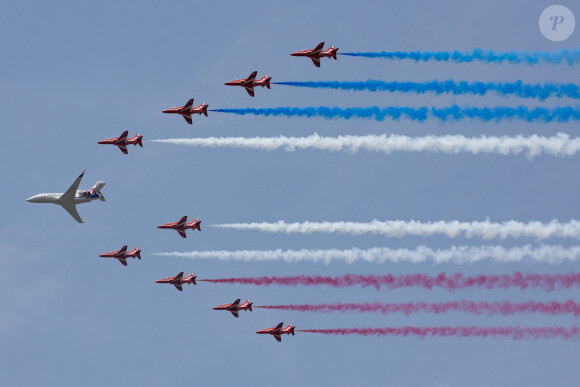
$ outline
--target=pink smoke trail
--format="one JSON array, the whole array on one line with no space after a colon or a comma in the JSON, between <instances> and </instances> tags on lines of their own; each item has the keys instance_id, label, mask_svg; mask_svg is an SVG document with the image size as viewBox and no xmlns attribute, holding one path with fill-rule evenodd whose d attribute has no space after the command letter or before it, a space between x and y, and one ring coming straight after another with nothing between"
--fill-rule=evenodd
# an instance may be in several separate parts
<instances>
[{"instance_id":1,"label":"pink smoke trail","mask_svg":"<svg viewBox=\"0 0 580 387\"><path fill-rule=\"evenodd\" d=\"M274 285L295 286L301 285L305 286L324 285L334 287L348 287L352 286L373 287L378 290L382 288L393 289L408 287L419 287L428 289L441 288L451 291L468 288L491 289L497 289L518 288L522 289L535 288L550 291L558 289L567 289L580 286L580 273L572 272L561 274L537 274L533 273L523 274L517 271L513 274L465 276L461 273L449 274L444 272L434 276L419 274L395 275L388 274L384 275L359 275L349 274L341 276L287 276L283 277L273 276L207 279L201 281L216 283L241 284L264 286Z\"/></svg>"},{"instance_id":2,"label":"pink smoke trail","mask_svg":"<svg viewBox=\"0 0 580 387\"><path fill-rule=\"evenodd\" d=\"M499 302L476 302L465 300L460 301L427 303L423 302L388 303L375 302L371 303L344 303L322 304L301 304L279 305L253 306L257 308L309 312L346 312L350 311L363 312L374 312L386 314L402 313L406 315L417 313L429 313L440 314L450 312L462 312L474 314L499 315L504 316L523 313L536 313L550 315L563 315L570 314L574 316L580 316L580 303L570 300L563 302L539 302L531 301L516 303L507 301Z\"/></svg>"},{"instance_id":3,"label":"pink smoke trail","mask_svg":"<svg viewBox=\"0 0 580 387\"><path fill-rule=\"evenodd\" d=\"M360 328L318 329L295 330L299 332L315 333L329 335L354 335L352 334L367 336L394 336L443 337L455 337L510 338L514 340L537 339L551 339L574 340L580 338L580 328L576 326L568 328L559 326L549 327L543 327L497 326L493 327L461 326L455 327L451 326L421 327L404 326L404 327Z\"/></svg>"}]
</instances>

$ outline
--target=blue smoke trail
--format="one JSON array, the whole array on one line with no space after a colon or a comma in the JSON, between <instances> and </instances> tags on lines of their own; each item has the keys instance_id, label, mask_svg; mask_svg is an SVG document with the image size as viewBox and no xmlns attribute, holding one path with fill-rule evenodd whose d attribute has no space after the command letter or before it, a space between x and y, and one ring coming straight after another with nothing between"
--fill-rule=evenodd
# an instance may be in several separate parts
<instances>
[{"instance_id":1,"label":"blue smoke trail","mask_svg":"<svg viewBox=\"0 0 580 387\"><path fill-rule=\"evenodd\" d=\"M564 49L551 52L532 52L518 51L501 53L497 53L493 51L486 51L479 49L475 49L471 53L455 51L449 52L424 52L420 51L408 52L395 51L369 52L337 53L340 55L357 56L371 58L379 58L395 60L410 59L416 62L423 61L451 61L461 63L477 61L492 63L508 63L517 64L522 63L530 65L536 64L540 62L555 64L566 63L571 66L580 63L580 50L576 49L572 50L568 50Z\"/></svg>"},{"instance_id":2,"label":"blue smoke trail","mask_svg":"<svg viewBox=\"0 0 580 387\"><path fill-rule=\"evenodd\" d=\"M506 119L518 119L530 122L564 122L580 120L580 107L535 108L531 109L525 106L513 107L462 107L453 105L445 108L425 107L414 108L410 107L356 107L346 108L318 106L301 108L295 107L222 109L214 109L210 111L244 115L279 116L322 117L328 119L340 118L344 119L359 118L373 119L380 121L390 118L395 120L406 118L417 121L424 121L431 115L443 121L470 118L485 121L498 121Z\"/></svg>"},{"instance_id":3,"label":"blue smoke trail","mask_svg":"<svg viewBox=\"0 0 580 387\"><path fill-rule=\"evenodd\" d=\"M521 81L501 83L493 82L472 82L462 81L458 82L451 80L444 81L412 82L403 82L393 81L389 82L377 80L368 80L364 81L324 81L284 82L272 82L275 84L299 87L365 91L412 92L420 94L431 92L438 94L446 93L484 95L490 92L506 95L514 95L523 98L535 98L543 100L549 97L566 97L580 99L580 88L574 84L558 84L554 83L538 84L526 84Z\"/></svg>"}]
</instances>

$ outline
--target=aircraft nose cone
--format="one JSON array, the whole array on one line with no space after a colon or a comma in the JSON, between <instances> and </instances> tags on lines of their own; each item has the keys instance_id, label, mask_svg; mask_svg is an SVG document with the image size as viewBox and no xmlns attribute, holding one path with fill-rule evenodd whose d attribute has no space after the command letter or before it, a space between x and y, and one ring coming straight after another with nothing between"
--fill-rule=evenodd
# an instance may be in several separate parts
<instances>
[{"instance_id":1,"label":"aircraft nose cone","mask_svg":"<svg viewBox=\"0 0 580 387\"><path fill-rule=\"evenodd\" d=\"M31 197L25 200L28 202L36 202L37 200L37 199L36 195Z\"/></svg>"},{"instance_id":2,"label":"aircraft nose cone","mask_svg":"<svg viewBox=\"0 0 580 387\"><path fill-rule=\"evenodd\" d=\"M170 110L169 112L170 109L165 109L167 110L163 110L162 113L170 113Z\"/></svg>"}]
</instances>

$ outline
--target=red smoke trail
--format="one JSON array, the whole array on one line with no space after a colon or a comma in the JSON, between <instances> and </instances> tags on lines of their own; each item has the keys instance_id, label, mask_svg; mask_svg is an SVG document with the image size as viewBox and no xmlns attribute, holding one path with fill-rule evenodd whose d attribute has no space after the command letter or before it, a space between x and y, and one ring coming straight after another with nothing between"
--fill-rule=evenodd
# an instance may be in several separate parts
<instances>
[{"instance_id":1,"label":"red smoke trail","mask_svg":"<svg viewBox=\"0 0 580 387\"><path fill-rule=\"evenodd\" d=\"M518 326L492 327L463 326L455 327L450 326L428 327L419 327L405 326L403 327L363 328L329 329L318 329L296 330L296 332L301 332L316 333L330 335L344 335L385 336L456 337L510 338L514 340L535 339L552 339L575 340L580 337L580 328L576 326L568 328L558 326L552 327L523 327Z\"/></svg>"},{"instance_id":2,"label":"red smoke trail","mask_svg":"<svg viewBox=\"0 0 580 387\"><path fill-rule=\"evenodd\" d=\"M420 287L428 289L441 288L451 291L468 288L494 289L521 288L519 289L538 288L547 291L576 287L580 285L580 273L572 272L564 274L540 274L515 272L514 274L465 276L460 273L447 275L444 271L436 276L431 276L423 274L393 275L348 275L334 277L326 276L290 276L282 277L274 276L209 279L203 281L215 283L243 284L264 286L273 285L298 286L299 285L306 286L323 285L335 287L347 287L351 286L374 287L378 290L382 287L389 289L396 289L406 287Z\"/></svg>"},{"instance_id":3,"label":"red smoke trail","mask_svg":"<svg viewBox=\"0 0 580 387\"><path fill-rule=\"evenodd\" d=\"M499 302L476 302L463 300L461 301L428 303L424 302L390 303L345 303L323 304L301 304L281 305L253 306L257 308L310 312L345 312L349 311L366 312L376 312L385 314L402 313L406 315L422 312L440 314L450 312L464 312L474 314L497 315L511 315L521 313L539 313L549 315L558 315L571 314L575 316L580 316L580 303L570 300L563 302L539 302L531 301L516 303L507 301Z\"/></svg>"}]
</instances>

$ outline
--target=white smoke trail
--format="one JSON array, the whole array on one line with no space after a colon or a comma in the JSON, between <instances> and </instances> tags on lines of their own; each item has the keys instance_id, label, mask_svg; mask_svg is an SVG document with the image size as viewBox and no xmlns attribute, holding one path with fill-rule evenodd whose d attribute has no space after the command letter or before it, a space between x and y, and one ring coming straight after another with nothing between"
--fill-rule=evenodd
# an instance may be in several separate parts
<instances>
[{"instance_id":1,"label":"white smoke trail","mask_svg":"<svg viewBox=\"0 0 580 387\"><path fill-rule=\"evenodd\" d=\"M251 138L237 137L219 137L180 139L168 139L150 140L152 142L204 147L228 147L267 150L274 150L282 148L288 151L294 151L298 149L311 149L333 151L344 151L355 153L362 149L370 151L381 151L388 154L395 151L408 152L420 152L427 151L454 154L464 152L476 154L483 153L496 153L504 155L516 155L524 153L530 158L543 154L558 156L570 156L580 152L580 138L570 138L568 134L560 133L549 138L536 135L525 137L521 135L513 137L504 136L500 137L486 136L468 138L462 135L456 135L413 137L401 135L375 135L357 136L349 135L334 137L323 137L317 134L306 137L255 137Z\"/></svg>"},{"instance_id":2,"label":"white smoke trail","mask_svg":"<svg viewBox=\"0 0 580 387\"><path fill-rule=\"evenodd\" d=\"M278 261L293 262L310 261L328 264L334 261L343 261L349 264L359 261L374 263L395 263L400 262L419 263L430 262L435 264L448 263L467 264L487 260L503 263L522 262L529 262L555 264L580 261L580 246L565 247L557 245L542 245L538 246L526 245L521 247L507 248L500 246L454 246L448 249L433 249L426 246L420 246L415 249L394 249L383 247L364 249L355 248L343 250L334 249L298 250L267 250L215 251L170 252L156 253L152 255L179 257L195 259L214 259L226 261L240 261L251 262Z\"/></svg>"},{"instance_id":3,"label":"white smoke trail","mask_svg":"<svg viewBox=\"0 0 580 387\"><path fill-rule=\"evenodd\" d=\"M322 233L336 233L357 235L369 233L397 237L402 237L410 235L417 236L429 236L441 234L451 238L462 236L469 238L477 237L485 239L499 238L504 239L508 237L518 238L525 237L533 237L539 240L553 237L566 238L580 238L580 222L575 220L565 223L561 223L556 220L546 223L535 221L525 223L513 220L500 223L494 223L489 221L473 222L446 221L428 222L395 220L391 221L382 221L374 220L368 223L350 222L316 222L288 223L281 221L274 223L263 222L257 223L237 223L213 225L213 227L243 230L253 230L272 233L297 233L308 234L317 232Z\"/></svg>"}]
</instances>

